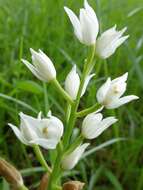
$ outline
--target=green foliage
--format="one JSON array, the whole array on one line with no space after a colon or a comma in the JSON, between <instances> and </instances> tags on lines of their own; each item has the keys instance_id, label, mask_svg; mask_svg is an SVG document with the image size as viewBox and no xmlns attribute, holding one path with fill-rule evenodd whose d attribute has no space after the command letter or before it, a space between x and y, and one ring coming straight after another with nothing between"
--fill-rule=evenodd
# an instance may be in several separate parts
<instances>
[{"instance_id":1,"label":"green foliage","mask_svg":"<svg viewBox=\"0 0 143 190\"><path fill-rule=\"evenodd\" d=\"M56 68L59 81L63 84L66 75L75 62L80 69L86 56L86 51L73 35L72 28L64 12L63 7L65 5L70 7L76 11L82 6L82 0L39 0L4 0L0 0L0 69L0 154L12 162L16 164L18 168L23 168L22 173L26 176L31 176L35 171L37 175L26 180L29 185L32 180L33 185L37 185L37 180L42 172L41 168L31 168L33 165L38 166L34 156L31 152L31 148L21 145L7 125L11 121L18 125L18 113L22 111L28 114L34 115L41 110L45 113L50 109L58 115L62 115L64 120L63 111L64 100L57 95L50 85L44 85L34 77L20 61L21 58L30 58L29 48L39 49L40 48L46 52L53 61ZM127 26L130 37L128 41L118 49L114 56L107 60L107 62L97 61L95 68L96 75L90 84L91 87L83 98L80 107L91 105L95 103L96 93L97 89L105 79L105 75L115 77L128 71L129 73L128 87L127 94L135 94L141 97L137 102L130 103L113 112L119 119L118 125L112 127L96 140L92 142L93 150L90 150L88 157L84 157L83 161L79 164L73 172L69 173L65 173L66 178L74 178L89 182L89 190L100 189L98 190L113 189L119 190L126 189L132 189L143 190L143 164L142 166L143 155L142 151L143 147L143 118L142 120L143 111L141 102L143 91L143 29L142 25L143 21L143 9L142 0L107 0L89 0L89 2L95 9L100 19L100 26L102 31L116 24L120 28ZM0 189L8 190L9 188L6 182L0 179ZM106 143L98 149L98 145L106 141ZM46 151L44 153L48 160L49 156ZM120 137L124 137L126 140L121 139L117 140ZM105 116L109 114L106 110ZM46 110L43 108L46 104ZM112 139L113 142L107 142Z\"/></svg>"}]
</instances>

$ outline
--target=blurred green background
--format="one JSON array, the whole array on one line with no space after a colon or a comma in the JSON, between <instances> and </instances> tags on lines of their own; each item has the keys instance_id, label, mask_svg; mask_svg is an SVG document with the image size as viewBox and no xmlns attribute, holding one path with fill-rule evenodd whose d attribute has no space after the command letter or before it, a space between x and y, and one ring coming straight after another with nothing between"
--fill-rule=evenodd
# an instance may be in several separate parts
<instances>
[{"instance_id":1,"label":"blurred green background","mask_svg":"<svg viewBox=\"0 0 143 190\"><path fill-rule=\"evenodd\" d=\"M46 85L37 80L20 61L21 57L31 60L30 55L29 48L42 49L53 61L57 70L57 77L63 86L64 80L72 65L76 63L81 70L87 53L86 47L79 43L73 33L72 27L64 11L63 7L66 5L78 13L79 8L83 7L83 0L0 0L0 155L13 163L21 170L27 185L31 184L31 190L38 185L37 180L42 174L41 169L36 161L31 149L22 145L16 138L12 131L7 125L8 121L18 125L18 113L22 111L27 114L35 115L41 109L45 114L50 109L59 117L64 120L64 108L65 102L50 85ZM98 88L105 80L108 75L114 78L128 71L129 72L128 87L127 94L134 94L140 96L139 100L122 107L114 111L104 111L105 115L116 115L119 119L118 123L109 129L97 139L92 142L93 153L84 158L77 166L72 173L66 173L66 179L78 179L87 183L88 190L143 190L143 184L143 109L142 105L143 83L143 0L88 0L90 4L95 9L100 21L101 32L116 24L119 29L127 25L128 29L127 33L130 34L129 40L120 47L112 57L105 62L103 61L97 62L94 70L97 74L90 84L87 93L81 100L80 108L90 106L96 102L96 92ZM0 177L0 189L8 190L9 188L6 182ZM45 151L45 155L48 161L49 154ZM36 174L32 168L32 166L36 166ZM107 147L97 147L102 144ZM127 140L118 139L122 137ZM80 127L80 120L78 123Z\"/></svg>"}]
</instances>

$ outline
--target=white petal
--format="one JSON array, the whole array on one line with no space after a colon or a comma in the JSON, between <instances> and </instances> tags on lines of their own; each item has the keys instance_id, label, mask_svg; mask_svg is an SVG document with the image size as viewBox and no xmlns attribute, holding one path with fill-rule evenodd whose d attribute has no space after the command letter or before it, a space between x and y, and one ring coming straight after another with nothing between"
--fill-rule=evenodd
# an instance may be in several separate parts
<instances>
[{"instance_id":1,"label":"white petal","mask_svg":"<svg viewBox=\"0 0 143 190\"><path fill-rule=\"evenodd\" d=\"M123 33L125 32L127 28L126 27L124 28L120 31L116 31L116 26L106 31L97 39L96 50L97 56L98 54L101 58L105 59L112 55L116 50L129 36L126 36L122 37Z\"/></svg>"},{"instance_id":2,"label":"white petal","mask_svg":"<svg viewBox=\"0 0 143 190\"><path fill-rule=\"evenodd\" d=\"M22 116L25 114L21 113L20 112L21 123L20 124L20 128L21 132L24 137L28 142L37 138L40 134L39 130L37 133L37 131L38 129L32 125L31 124L25 117Z\"/></svg>"},{"instance_id":3,"label":"white petal","mask_svg":"<svg viewBox=\"0 0 143 190\"><path fill-rule=\"evenodd\" d=\"M93 130L90 137L90 139L93 139L97 137L109 127L116 122L118 122L116 121L118 120L113 117L109 117L104 119L100 122L100 123L98 127L98 128L95 129L95 133Z\"/></svg>"},{"instance_id":4,"label":"white petal","mask_svg":"<svg viewBox=\"0 0 143 190\"><path fill-rule=\"evenodd\" d=\"M79 146L72 152L68 155L66 155L62 161L62 168L66 170L69 170L75 167L75 166L78 162L85 150L89 145L89 143L85 143Z\"/></svg>"},{"instance_id":5,"label":"white petal","mask_svg":"<svg viewBox=\"0 0 143 190\"><path fill-rule=\"evenodd\" d=\"M90 113L92 114L88 114L83 121L82 128L82 134L85 138L90 139L91 139L94 134L96 131L96 130L100 124L101 121L103 117L101 113L96 113L98 114L94 113Z\"/></svg>"},{"instance_id":6,"label":"white petal","mask_svg":"<svg viewBox=\"0 0 143 190\"><path fill-rule=\"evenodd\" d=\"M101 121L103 117L101 113L96 113L98 114L94 113L90 113L92 114L88 114L84 119L82 125L82 129L85 131L86 131L86 129L88 126L93 125L96 123L96 124L100 122L101 122ZM87 132L83 132L85 133Z\"/></svg>"},{"instance_id":7,"label":"white petal","mask_svg":"<svg viewBox=\"0 0 143 190\"><path fill-rule=\"evenodd\" d=\"M52 139L44 139L40 138L42 139L37 139L30 141L31 144L35 144L39 145L44 148L47 149L55 149L58 143L58 142Z\"/></svg>"},{"instance_id":8,"label":"white petal","mask_svg":"<svg viewBox=\"0 0 143 190\"><path fill-rule=\"evenodd\" d=\"M99 103L103 103L106 97L106 96L111 84L111 80L109 77L106 82L98 89L97 94L96 96Z\"/></svg>"},{"instance_id":9,"label":"white petal","mask_svg":"<svg viewBox=\"0 0 143 190\"><path fill-rule=\"evenodd\" d=\"M40 52L37 52L31 48L30 49L32 56L33 63L35 66L37 70L46 81L49 81L55 78L56 78L56 71L54 66L52 62L48 56L40 50L38 51Z\"/></svg>"},{"instance_id":10,"label":"white petal","mask_svg":"<svg viewBox=\"0 0 143 190\"><path fill-rule=\"evenodd\" d=\"M112 79L112 84L119 82L123 82L122 83L127 81L128 76L128 72L126 72L126 73L119 77L113 80Z\"/></svg>"},{"instance_id":11,"label":"white petal","mask_svg":"<svg viewBox=\"0 0 143 190\"><path fill-rule=\"evenodd\" d=\"M22 61L27 67L39 80L47 82L46 81L46 79L44 79L36 68L26 60L22 59Z\"/></svg>"},{"instance_id":12,"label":"white petal","mask_svg":"<svg viewBox=\"0 0 143 190\"><path fill-rule=\"evenodd\" d=\"M86 9L80 9L80 21L81 25L82 37L82 42L87 45L91 45L95 44L97 35L97 29L93 21L89 16L85 10Z\"/></svg>"},{"instance_id":13,"label":"white petal","mask_svg":"<svg viewBox=\"0 0 143 190\"><path fill-rule=\"evenodd\" d=\"M21 119L22 119L27 122L25 123L28 123L28 127L32 129L31 130L35 132L37 135L38 137L39 135L40 130L38 129L42 126L39 125L41 125L40 121L41 123L41 118L40 120L36 118L32 117L21 112L20 111L20 115L19 113ZM38 115L38 117L41 117L41 111Z\"/></svg>"},{"instance_id":14,"label":"white petal","mask_svg":"<svg viewBox=\"0 0 143 190\"><path fill-rule=\"evenodd\" d=\"M89 16L91 16L93 23L94 26L96 30L95 36L96 38L99 31L99 25L97 17L95 12L93 8L88 4L87 0L84 0L84 6L86 11Z\"/></svg>"},{"instance_id":15,"label":"white petal","mask_svg":"<svg viewBox=\"0 0 143 190\"><path fill-rule=\"evenodd\" d=\"M8 125L11 127L16 136L22 143L26 145L31 145L29 143L24 137L21 132L17 127L12 124L9 123Z\"/></svg>"},{"instance_id":16,"label":"white petal","mask_svg":"<svg viewBox=\"0 0 143 190\"><path fill-rule=\"evenodd\" d=\"M57 117L51 116L50 118L46 119L42 119L41 124L41 130L43 133L43 137L49 139L56 139L56 141L59 141L63 134L63 124ZM45 131L46 128L46 133Z\"/></svg>"},{"instance_id":17,"label":"white petal","mask_svg":"<svg viewBox=\"0 0 143 190\"><path fill-rule=\"evenodd\" d=\"M122 106L122 105L127 103L133 100L135 100L139 98L138 96L132 95L128 95L130 96L125 96L121 98L116 100L116 101L111 102L110 104L105 107L108 109L114 109L119 107Z\"/></svg>"},{"instance_id":18,"label":"white petal","mask_svg":"<svg viewBox=\"0 0 143 190\"><path fill-rule=\"evenodd\" d=\"M85 80L84 85L82 90L81 97L83 96L85 92L88 85L88 84L92 78L92 77L96 75L94 74L90 74L92 75L88 75Z\"/></svg>"},{"instance_id":19,"label":"white petal","mask_svg":"<svg viewBox=\"0 0 143 190\"><path fill-rule=\"evenodd\" d=\"M67 76L65 82L65 89L69 95L70 95L73 100L74 100L76 99L80 84L80 79L78 73L76 71L76 65L74 65L72 69L68 75Z\"/></svg>"},{"instance_id":20,"label":"white petal","mask_svg":"<svg viewBox=\"0 0 143 190\"><path fill-rule=\"evenodd\" d=\"M76 37L80 40L78 41L82 41L82 39L81 26L79 20L75 14L72 10L66 7L64 7L65 10L74 28L74 30Z\"/></svg>"}]
</instances>

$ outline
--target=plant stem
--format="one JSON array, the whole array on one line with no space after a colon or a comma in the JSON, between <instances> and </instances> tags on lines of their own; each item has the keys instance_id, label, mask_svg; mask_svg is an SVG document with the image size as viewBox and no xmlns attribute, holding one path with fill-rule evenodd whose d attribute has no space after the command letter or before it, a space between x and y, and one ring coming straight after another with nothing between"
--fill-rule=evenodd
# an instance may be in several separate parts
<instances>
[{"instance_id":1,"label":"plant stem","mask_svg":"<svg viewBox=\"0 0 143 190\"><path fill-rule=\"evenodd\" d=\"M97 103L97 104L94 105L90 107L79 112L77 112L77 117L83 117L91 113L95 112L99 109L101 108L101 110L103 106L101 106L101 105Z\"/></svg>"},{"instance_id":2,"label":"plant stem","mask_svg":"<svg viewBox=\"0 0 143 190\"><path fill-rule=\"evenodd\" d=\"M48 173L51 173L52 172L51 168L50 168L45 160L43 155L38 145L34 145L33 148L37 158L41 165L45 168Z\"/></svg>"},{"instance_id":3,"label":"plant stem","mask_svg":"<svg viewBox=\"0 0 143 190\"><path fill-rule=\"evenodd\" d=\"M17 189L20 190L29 190L24 184L23 186L21 186Z\"/></svg>"},{"instance_id":4,"label":"plant stem","mask_svg":"<svg viewBox=\"0 0 143 190\"><path fill-rule=\"evenodd\" d=\"M55 79L51 81L52 83L56 88L61 95L71 104L73 104L73 101L66 91L63 89L57 79Z\"/></svg>"},{"instance_id":5,"label":"plant stem","mask_svg":"<svg viewBox=\"0 0 143 190\"><path fill-rule=\"evenodd\" d=\"M70 138L72 134L73 128L75 124L77 116L78 115L76 115L79 104L82 91L86 77L88 76L94 66L92 62L95 54L95 46L92 46L90 50L90 54L88 57L84 66L83 73L81 79L81 81L77 96L76 100L75 101L71 100L71 99L68 94L64 91L56 79L55 81L54 79L53 83L66 100L70 103L70 111L68 114L69 108L67 110L66 116L67 126L63 140L63 142L64 150L61 152L58 145L57 151L58 149L57 156L52 173L50 177L49 186L48 184L48 189L53 190L55 190L54 185L58 185L57 183L59 178L61 174L60 167L61 162L64 152L66 152L68 145L69 147L70 142ZM78 139L81 140L81 139L82 138Z\"/></svg>"},{"instance_id":6,"label":"plant stem","mask_svg":"<svg viewBox=\"0 0 143 190\"><path fill-rule=\"evenodd\" d=\"M76 114L79 104L82 91L86 77L88 76L91 71L93 67L93 60L95 53L95 46L92 46L90 51L91 51L88 57L84 66L83 74L81 80L80 86L78 92L77 97L74 103L74 104L71 105L71 114L69 120L68 128L66 130L64 137L64 144L66 148L69 144L70 139L72 132L73 128L75 124L76 118Z\"/></svg>"}]
</instances>

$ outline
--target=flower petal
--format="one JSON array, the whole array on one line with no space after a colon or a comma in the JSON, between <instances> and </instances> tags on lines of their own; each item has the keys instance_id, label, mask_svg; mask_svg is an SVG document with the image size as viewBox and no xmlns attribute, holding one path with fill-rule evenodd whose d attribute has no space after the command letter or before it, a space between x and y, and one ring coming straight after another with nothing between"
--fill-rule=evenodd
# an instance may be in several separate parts
<instances>
[{"instance_id":1,"label":"flower petal","mask_svg":"<svg viewBox=\"0 0 143 190\"><path fill-rule=\"evenodd\" d=\"M87 44L85 45L90 45L95 44L97 35L96 35L97 33L97 29L93 22L93 21L89 16L85 10L86 9L80 9L80 21L81 25L82 37L82 43Z\"/></svg>"},{"instance_id":2,"label":"flower petal","mask_svg":"<svg viewBox=\"0 0 143 190\"><path fill-rule=\"evenodd\" d=\"M31 144L35 144L39 145L44 148L47 149L55 149L58 143L56 140L50 139L44 139L40 138L42 139L37 139L30 141Z\"/></svg>"},{"instance_id":3,"label":"flower petal","mask_svg":"<svg viewBox=\"0 0 143 190\"><path fill-rule=\"evenodd\" d=\"M105 107L108 109L114 109L119 107L133 100L139 99L139 97L134 95L128 95L130 96L125 96L121 98L116 100L116 101L111 102L110 104Z\"/></svg>"},{"instance_id":4,"label":"flower petal","mask_svg":"<svg viewBox=\"0 0 143 190\"><path fill-rule=\"evenodd\" d=\"M95 74L90 74L92 75L88 75L85 80L84 85L82 90L81 97L83 96L85 92L88 85L88 84L92 78L93 76L94 78Z\"/></svg>"},{"instance_id":5,"label":"flower petal","mask_svg":"<svg viewBox=\"0 0 143 190\"><path fill-rule=\"evenodd\" d=\"M110 87L111 83L111 78L108 78L106 82L98 89L97 94L96 96L99 103L103 103L107 93Z\"/></svg>"},{"instance_id":6,"label":"flower petal","mask_svg":"<svg viewBox=\"0 0 143 190\"><path fill-rule=\"evenodd\" d=\"M76 37L80 40L78 41L82 41L82 40L81 25L79 20L73 11L67 7L64 7L65 11L67 14L74 28L74 30Z\"/></svg>"},{"instance_id":7,"label":"flower petal","mask_svg":"<svg viewBox=\"0 0 143 190\"><path fill-rule=\"evenodd\" d=\"M67 155L66 154L62 161L62 168L66 170L69 170L75 167L75 166L78 162L85 150L89 145L89 143L85 143L77 147L74 151Z\"/></svg>"},{"instance_id":8,"label":"flower petal","mask_svg":"<svg viewBox=\"0 0 143 190\"><path fill-rule=\"evenodd\" d=\"M110 117L103 119L98 127L98 129L97 127L94 133L93 131L91 138L89 139L93 139L96 138L109 127L116 122L117 122L117 119L114 117Z\"/></svg>"},{"instance_id":9,"label":"flower petal","mask_svg":"<svg viewBox=\"0 0 143 190\"><path fill-rule=\"evenodd\" d=\"M76 71L76 65L74 65L72 69L67 76L65 82L65 89L69 95L70 95L73 100L74 100L76 99L80 84L80 79L78 73Z\"/></svg>"},{"instance_id":10,"label":"flower petal","mask_svg":"<svg viewBox=\"0 0 143 190\"><path fill-rule=\"evenodd\" d=\"M38 79L42 81L46 81L46 79L44 79L36 68L26 60L22 59L22 61L26 66Z\"/></svg>"},{"instance_id":11,"label":"flower petal","mask_svg":"<svg viewBox=\"0 0 143 190\"><path fill-rule=\"evenodd\" d=\"M18 139L24 144L27 145L31 145L29 143L24 137L21 132L17 127L10 123L7 124L11 127L11 128L15 134Z\"/></svg>"}]
</instances>

